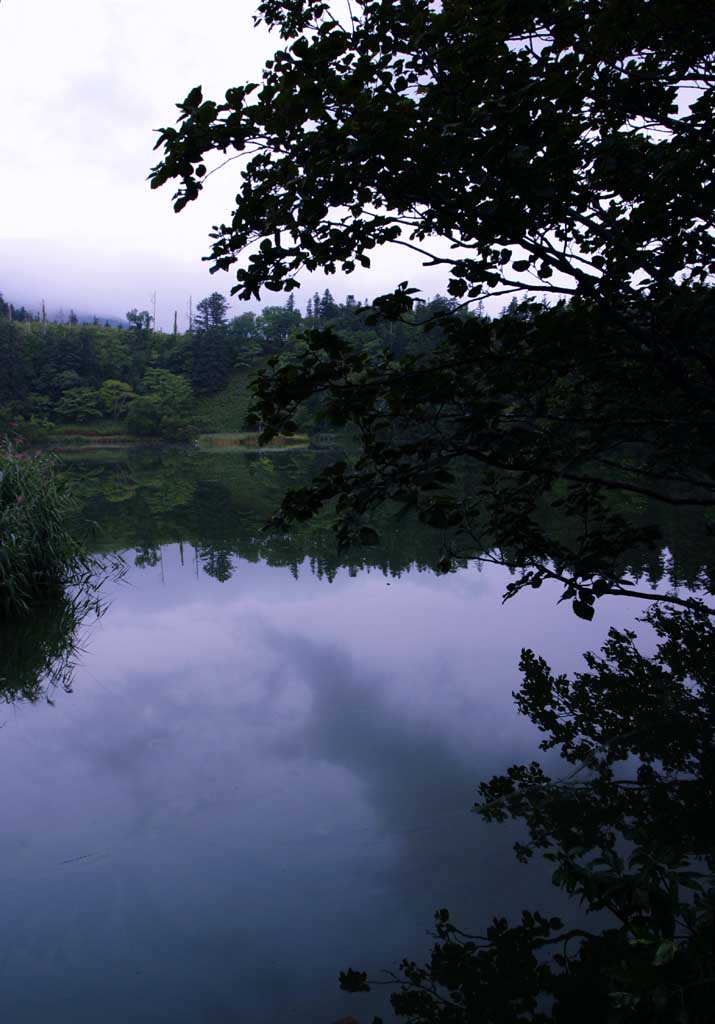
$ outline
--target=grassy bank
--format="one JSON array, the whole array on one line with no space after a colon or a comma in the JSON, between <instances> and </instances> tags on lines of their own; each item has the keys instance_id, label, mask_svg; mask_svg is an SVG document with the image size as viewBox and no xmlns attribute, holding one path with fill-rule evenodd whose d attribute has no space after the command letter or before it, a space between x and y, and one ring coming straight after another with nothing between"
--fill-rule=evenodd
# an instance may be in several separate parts
<instances>
[{"instance_id":1,"label":"grassy bank","mask_svg":"<svg viewBox=\"0 0 715 1024\"><path fill-rule=\"evenodd\" d=\"M234 432L221 432L223 433L203 434L199 435L197 443L198 447L204 449L234 449L239 448L258 449L267 448L284 450L288 449L306 447L310 440L306 434L289 436L278 435L265 445L259 445L259 437L258 433Z\"/></svg>"}]
</instances>

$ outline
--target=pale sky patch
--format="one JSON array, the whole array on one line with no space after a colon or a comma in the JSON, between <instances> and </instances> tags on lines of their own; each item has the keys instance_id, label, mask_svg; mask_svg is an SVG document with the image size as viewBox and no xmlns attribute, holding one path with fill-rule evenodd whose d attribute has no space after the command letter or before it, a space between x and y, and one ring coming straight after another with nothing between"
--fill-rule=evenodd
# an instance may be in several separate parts
<instances>
[{"instance_id":1,"label":"pale sky patch","mask_svg":"<svg viewBox=\"0 0 715 1024\"><path fill-rule=\"evenodd\" d=\"M206 95L219 100L229 86L259 78L263 63L280 44L280 39L253 25L254 0L204 0L200 9L188 0L73 0L68 4L50 0L2 0L0 7L0 94L4 99L0 143L0 289L10 301L36 309L44 298L50 311L74 309L103 316L121 316L131 307L151 309L153 292L157 297L157 326L169 329L175 308L184 324L190 295L196 301L215 289L227 296L234 281L232 273L210 275L201 258L208 253L210 226L228 217L237 185L237 163L212 177L200 199L177 216L171 207L172 185L153 192L145 179L159 155L153 151L156 128L175 123L176 105L198 83ZM312 292L329 286L338 300L350 293L364 299L386 291L407 277L429 296L445 287L443 273L423 270L406 252L393 249L376 254L371 271L359 271L349 277L314 275L296 297L302 308ZM285 301L285 296L265 292L259 304L232 302L232 313Z\"/></svg>"}]
</instances>

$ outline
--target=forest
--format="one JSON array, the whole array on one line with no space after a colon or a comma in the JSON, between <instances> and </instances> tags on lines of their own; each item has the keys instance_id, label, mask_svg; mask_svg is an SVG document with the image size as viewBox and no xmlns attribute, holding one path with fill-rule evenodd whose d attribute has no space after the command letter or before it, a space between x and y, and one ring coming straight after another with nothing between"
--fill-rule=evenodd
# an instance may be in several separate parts
<instances>
[{"instance_id":1,"label":"forest","mask_svg":"<svg viewBox=\"0 0 715 1024\"><path fill-rule=\"evenodd\" d=\"M246 312L230 317L228 301L216 291L197 303L188 332L155 331L149 311L128 310L125 325L115 326L97 321L82 324L73 312L64 323L48 321L43 315L33 315L0 297L0 429L13 423L13 430L38 441L55 425L93 424L99 431L109 432L113 425L139 437L158 437L171 441L186 441L202 429L202 417L195 400L218 394L237 376L242 380L267 364L267 359L301 351L301 335L308 330L334 329L364 352L380 352L385 345L397 356L430 350L440 336L439 319L455 310L455 300L438 296L421 304L414 314L397 324L375 319L371 306L350 296L339 304L327 289L310 297L303 314L291 295L284 305L265 306L260 313ZM230 429L243 430L243 422L232 422Z\"/></svg>"}]
</instances>

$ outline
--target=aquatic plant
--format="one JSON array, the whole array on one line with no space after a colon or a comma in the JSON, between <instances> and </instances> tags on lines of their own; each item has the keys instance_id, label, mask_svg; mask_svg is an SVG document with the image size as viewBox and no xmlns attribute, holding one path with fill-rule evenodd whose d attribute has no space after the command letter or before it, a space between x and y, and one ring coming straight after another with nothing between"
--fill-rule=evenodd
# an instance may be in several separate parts
<instances>
[{"instance_id":1,"label":"aquatic plant","mask_svg":"<svg viewBox=\"0 0 715 1024\"><path fill-rule=\"evenodd\" d=\"M72 584L80 584L97 570L96 562L86 555L81 541L68 526L75 502L66 483L58 473L56 460L48 454L27 452L7 440L0 450L0 617L24 612L39 598Z\"/></svg>"}]
</instances>

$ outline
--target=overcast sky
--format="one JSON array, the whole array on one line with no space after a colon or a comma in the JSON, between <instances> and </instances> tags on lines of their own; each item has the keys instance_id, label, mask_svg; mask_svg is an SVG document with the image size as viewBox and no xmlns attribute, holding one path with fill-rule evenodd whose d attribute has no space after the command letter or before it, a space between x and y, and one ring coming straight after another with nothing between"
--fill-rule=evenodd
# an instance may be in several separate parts
<instances>
[{"instance_id":1,"label":"overcast sky","mask_svg":"<svg viewBox=\"0 0 715 1024\"><path fill-rule=\"evenodd\" d=\"M259 76L262 63L277 47L280 40L253 26L254 0L106 0L0 0L0 91L2 110L0 141L0 289L10 301L36 307L44 297L49 311L60 308L121 317L130 307L151 308L151 295L157 293L157 326L168 328L176 308L183 324L190 294L194 302L215 289L228 295L234 277L230 273L211 276L200 258L208 253L210 226L228 215L236 188L236 164L215 175L198 201L176 216L171 205L172 185L151 192L145 177L159 155L153 152L155 128L175 123L176 105L198 83L211 98L221 98L227 87ZM443 275L406 264L404 249L379 253L372 272L357 272L349 277L315 277L296 297L303 308L311 291L328 285L338 299L351 292L362 298L385 291L408 276L430 295L444 288ZM267 292L259 305L286 301ZM232 301L234 314L251 306Z\"/></svg>"}]
</instances>

